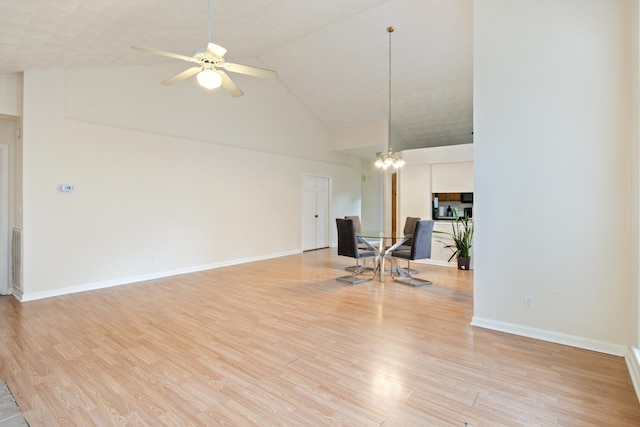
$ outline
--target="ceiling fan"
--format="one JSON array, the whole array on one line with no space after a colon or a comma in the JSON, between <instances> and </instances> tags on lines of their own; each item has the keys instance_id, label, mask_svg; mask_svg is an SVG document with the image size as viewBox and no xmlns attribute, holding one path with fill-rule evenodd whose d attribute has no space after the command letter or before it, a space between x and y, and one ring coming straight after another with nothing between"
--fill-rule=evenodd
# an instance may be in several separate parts
<instances>
[{"instance_id":1,"label":"ceiling fan","mask_svg":"<svg viewBox=\"0 0 640 427\"><path fill-rule=\"evenodd\" d=\"M256 67L226 62L223 57L228 50L216 44L209 42L206 48L198 48L194 50L193 56L189 56L137 46L131 46L132 49L153 54L179 59L197 64L163 81L162 84L169 85L173 85L194 75L197 75L197 81L203 87L210 90L222 86L232 97L239 97L243 95L242 90L236 85L225 71L263 78L270 78L274 79L278 77L276 71ZM208 28L209 41L211 38L210 20L211 0L209 0L208 7L209 23Z\"/></svg>"}]
</instances>

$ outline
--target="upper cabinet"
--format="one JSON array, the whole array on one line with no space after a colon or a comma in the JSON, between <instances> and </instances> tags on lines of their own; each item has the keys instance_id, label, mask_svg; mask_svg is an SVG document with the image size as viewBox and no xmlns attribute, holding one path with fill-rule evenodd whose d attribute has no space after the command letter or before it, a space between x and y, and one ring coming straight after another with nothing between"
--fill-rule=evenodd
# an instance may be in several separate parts
<instances>
[{"instance_id":1,"label":"upper cabinet","mask_svg":"<svg viewBox=\"0 0 640 427\"><path fill-rule=\"evenodd\" d=\"M432 193L469 193L473 192L473 162L446 163L442 163L432 164Z\"/></svg>"},{"instance_id":2,"label":"upper cabinet","mask_svg":"<svg viewBox=\"0 0 640 427\"><path fill-rule=\"evenodd\" d=\"M461 202L461 193L433 193L432 196L432 200L435 200L435 196L438 195L439 202Z\"/></svg>"}]
</instances>

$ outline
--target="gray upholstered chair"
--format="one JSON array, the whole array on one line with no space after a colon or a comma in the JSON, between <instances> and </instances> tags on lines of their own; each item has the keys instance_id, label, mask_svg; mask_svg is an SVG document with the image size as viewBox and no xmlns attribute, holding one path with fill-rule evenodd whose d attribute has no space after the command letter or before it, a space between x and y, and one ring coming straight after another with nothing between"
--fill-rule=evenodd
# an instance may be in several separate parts
<instances>
[{"instance_id":1,"label":"gray upholstered chair","mask_svg":"<svg viewBox=\"0 0 640 427\"><path fill-rule=\"evenodd\" d=\"M434 221L430 220L421 220L416 222L415 229L412 235L412 242L411 246L402 248L402 245L391 252L392 262L391 275L393 280L412 286L430 285L433 282L412 276L416 270L411 270L411 261L430 258L431 254L432 237L434 225ZM409 262L406 270L397 264L396 259L405 259ZM394 277L394 270L399 274L399 278Z\"/></svg>"},{"instance_id":2,"label":"gray upholstered chair","mask_svg":"<svg viewBox=\"0 0 640 427\"><path fill-rule=\"evenodd\" d=\"M338 255L350 257L356 259L356 266L351 275L338 277L337 280L347 281L353 284L357 284L372 280L375 276L377 269L374 268L371 278L362 278L357 276L376 260L376 249L363 240L358 239L355 226L355 222L351 219L346 219L336 218L336 222L338 235ZM361 266L359 264L359 259L370 259L367 263ZM359 249L359 244L366 244L366 249Z\"/></svg>"},{"instance_id":3,"label":"gray upholstered chair","mask_svg":"<svg viewBox=\"0 0 640 427\"><path fill-rule=\"evenodd\" d=\"M411 236L413 233L417 222L422 219L419 217L407 217L405 223L403 230L403 236ZM412 239L410 238L404 242L396 249L410 249ZM385 248L389 250L389 247Z\"/></svg>"},{"instance_id":4,"label":"gray upholstered chair","mask_svg":"<svg viewBox=\"0 0 640 427\"><path fill-rule=\"evenodd\" d=\"M362 232L361 225L360 216L356 215L351 215L353 216L346 216L343 218L353 220L355 226L357 236L358 235ZM362 250L367 250L369 249L368 244L367 244L360 242L358 244L358 248ZM355 266L350 266L344 268L349 271L354 271L357 267L357 265ZM374 245L377 242L373 242Z\"/></svg>"},{"instance_id":5,"label":"gray upholstered chair","mask_svg":"<svg viewBox=\"0 0 640 427\"><path fill-rule=\"evenodd\" d=\"M403 231L403 236L413 235L417 222L422 219L419 217L407 217L405 223ZM412 244L412 238L403 243L399 248L408 249L403 246L410 247Z\"/></svg>"},{"instance_id":6,"label":"gray upholstered chair","mask_svg":"<svg viewBox=\"0 0 640 427\"><path fill-rule=\"evenodd\" d=\"M345 219L350 219L354 220L355 225L356 229L356 233L359 235L362 231L361 225L360 216L354 215L356 216L345 216ZM375 245L379 243L378 241L373 241L369 240L370 245ZM363 248L367 247L363 244L359 244L359 247Z\"/></svg>"},{"instance_id":7,"label":"gray upholstered chair","mask_svg":"<svg viewBox=\"0 0 640 427\"><path fill-rule=\"evenodd\" d=\"M403 230L403 236L412 236L414 232L417 222L422 219L419 217L406 217L405 224ZM412 243L413 239L411 238L408 239L395 249L399 250L410 250ZM419 272L416 270L412 270L409 272L413 274ZM390 247L385 248L388 250Z\"/></svg>"},{"instance_id":8,"label":"gray upholstered chair","mask_svg":"<svg viewBox=\"0 0 640 427\"><path fill-rule=\"evenodd\" d=\"M360 216L356 215L351 215L353 216L346 216L343 218L353 220L354 222L356 233L361 233L361 225Z\"/></svg>"}]
</instances>

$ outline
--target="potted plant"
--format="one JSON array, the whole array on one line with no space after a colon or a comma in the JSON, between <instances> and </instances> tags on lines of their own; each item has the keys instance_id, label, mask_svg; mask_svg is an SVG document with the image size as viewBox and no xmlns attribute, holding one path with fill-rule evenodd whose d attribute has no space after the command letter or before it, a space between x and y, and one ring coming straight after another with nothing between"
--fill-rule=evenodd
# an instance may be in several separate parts
<instances>
[{"instance_id":1,"label":"potted plant","mask_svg":"<svg viewBox=\"0 0 640 427\"><path fill-rule=\"evenodd\" d=\"M470 260L470 249L472 246L474 227L473 221L467 216L460 218L454 209L454 215L455 219L452 223L452 233L444 233L450 235L454 241L451 245L441 241L446 247L454 251L448 261L450 262L455 256L457 258L458 268L462 270L469 270Z\"/></svg>"}]
</instances>

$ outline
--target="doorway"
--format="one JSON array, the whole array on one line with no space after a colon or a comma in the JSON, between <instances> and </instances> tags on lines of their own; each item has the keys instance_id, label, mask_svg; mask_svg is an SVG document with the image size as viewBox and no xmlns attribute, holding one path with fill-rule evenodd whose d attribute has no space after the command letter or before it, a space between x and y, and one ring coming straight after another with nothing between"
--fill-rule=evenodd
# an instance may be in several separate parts
<instances>
[{"instance_id":1,"label":"doorway","mask_svg":"<svg viewBox=\"0 0 640 427\"><path fill-rule=\"evenodd\" d=\"M12 293L12 287L10 281L10 252L9 248L10 236L10 214L11 210L9 194L10 160L10 146L13 142L15 127L14 121L8 120L0 120L0 294L5 295Z\"/></svg>"},{"instance_id":2,"label":"doorway","mask_svg":"<svg viewBox=\"0 0 640 427\"><path fill-rule=\"evenodd\" d=\"M397 205L398 207L397 200L397 173L393 173L391 176L391 230L394 236L397 232ZM395 238L394 241L395 244Z\"/></svg>"},{"instance_id":3,"label":"doorway","mask_svg":"<svg viewBox=\"0 0 640 427\"><path fill-rule=\"evenodd\" d=\"M302 215L302 250L305 251L329 247L329 224L330 178L318 176L303 175L303 191L302 198L303 202Z\"/></svg>"}]
</instances>

